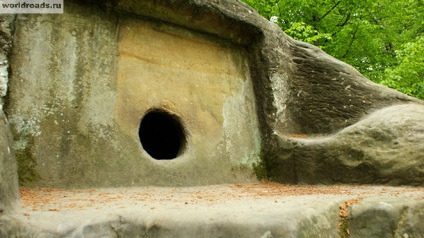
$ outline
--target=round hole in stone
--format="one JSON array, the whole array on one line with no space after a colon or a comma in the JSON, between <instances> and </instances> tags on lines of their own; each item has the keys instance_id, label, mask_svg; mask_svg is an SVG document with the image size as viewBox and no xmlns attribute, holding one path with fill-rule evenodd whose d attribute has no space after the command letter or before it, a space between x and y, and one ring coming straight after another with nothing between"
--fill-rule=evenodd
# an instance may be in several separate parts
<instances>
[{"instance_id":1,"label":"round hole in stone","mask_svg":"<svg viewBox=\"0 0 424 238\"><path fill-rule=\"evenodd\" d=\"M170 160L175 159L179 155L180 155L184 148L186 143L186 136L182 125L180 119L176 116L161 110L153 110L146 114L141 121L139 128L139 139L144 150L153 158L159 160Z\"/></svg>"}]
</instances>

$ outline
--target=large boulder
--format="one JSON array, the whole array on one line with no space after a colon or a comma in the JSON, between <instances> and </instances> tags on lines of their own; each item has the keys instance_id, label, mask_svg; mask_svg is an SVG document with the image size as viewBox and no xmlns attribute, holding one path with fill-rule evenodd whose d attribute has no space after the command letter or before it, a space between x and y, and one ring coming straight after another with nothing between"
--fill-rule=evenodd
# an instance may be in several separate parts
<instances>
[{"instance_id":1,"label":"large boulder","mask_svg":"<svg viewBox=\"0 0 424 238\"><path fill-rule=\"evenodd\" d=\"M330 136L316 136L302 135L306 138L292 138L296 135L280 139L281 152L274 164L276 179L280 181L289 181L285 179L294 179L293 182L314 184L319 183L333 184L338 183L366 183L371 184L376 183L396 185L402 184L417 185L423 185L424 169L424 118L424 105L409 104L405 105L397 105L385 108L372 113L358 122ZM285 169L293 166L295 170L287 170ZM287 176L288 173L293 177ZM286 171L287 173L280 173Z\"/></svg>"}]
</instances>

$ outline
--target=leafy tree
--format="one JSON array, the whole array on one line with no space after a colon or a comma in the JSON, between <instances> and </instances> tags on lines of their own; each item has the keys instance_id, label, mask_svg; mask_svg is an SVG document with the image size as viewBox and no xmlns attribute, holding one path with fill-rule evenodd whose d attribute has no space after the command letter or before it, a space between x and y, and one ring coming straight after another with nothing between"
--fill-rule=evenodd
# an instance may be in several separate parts
<instances>
[{"instance_id":1,"label":"leafy tree","mask_svg":"<svg viewBox=\"0 0 424 238\"><path fill-rule=\"evenodd\" d=\"M360 1L350 0L243 0L248 4L257 9L259 13L278 25L293 38L313 44L323 49L331 55L356 67L359 71L372 80L411 95L424 99L423 92L423 56L422 52L424 32L424 4L422 0L366 0Z\"/></svg>"},{"instance_id":2,"label":"leafy tree","mask_svg":"<svg viewBox=\"0 0 424 238\"><path fill-rule=\"evenodd\" d=\"M419 98L424 99L424 36L420 36L422 37L418 37L416 41L404 43L399 50L396 51L396 63L394 66L390 67L385 70L384 78L381 82L382 84L403 92L410 95L415 96Z\"/></svg>"}]
</instances>

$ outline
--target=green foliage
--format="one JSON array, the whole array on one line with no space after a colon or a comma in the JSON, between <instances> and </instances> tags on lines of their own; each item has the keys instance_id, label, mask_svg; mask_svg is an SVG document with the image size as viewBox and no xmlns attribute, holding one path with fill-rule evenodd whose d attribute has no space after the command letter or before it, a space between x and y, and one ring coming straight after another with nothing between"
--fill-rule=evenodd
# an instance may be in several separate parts
<instances>
[{"instance_id":1,"label":"green foliage","mask_svg":"<svg viewBox=\"0 0 424 238\"><path fill-rule=\"evenodd\" d=\"M314 44L321 48L325 47L317 43L323 40L331 40L331 35L326 33L320 33L311 26L303 22L295 22L293 23L292 23L290 28L288 28L285 32L295 39L298 40L306 42L312 44Z\"/></svg>"},{"instance_id":2,"label":"green foliage","mask_svg":"<svg viewBox=\"0 0 424 238\"><path fill-rule=\"evenodd\" d=\"M419 98L423 98L423 56L422 52L424 32L424 4L422 0L365 0L361 1L351 0L251 0L243 0L254 8L262 15L281 27L287 34L296 39L310 43L322 48L331 55L356 67L359 71L372 80Z\"/></svg>"},{"instance_id":3,"label":"green foliage","mask_svg":"<svg viewBox=\"0 0 424 238\"><path fill-rule=\"evenodd\" d=\"M410 95L415 96L421 99L424 99L424 36L420 36L415 42L408 42L402 45L400 50L395 51L397 61L395 65L385 70L385 75L384 80L381 81L382 84L403 92Z\"/></svg>"}]
</instances>

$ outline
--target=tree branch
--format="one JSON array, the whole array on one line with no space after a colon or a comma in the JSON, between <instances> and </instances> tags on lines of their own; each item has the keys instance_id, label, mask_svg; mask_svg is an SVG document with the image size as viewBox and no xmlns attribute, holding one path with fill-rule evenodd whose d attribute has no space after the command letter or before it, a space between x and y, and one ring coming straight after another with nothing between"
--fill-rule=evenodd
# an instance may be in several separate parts
<instances>
[{"instance_id":1,"label":"tree branch","mask_svg":"<svg viewBox=\"0 0 424 238\"><path fill-rule=\"evenodd\" d=\"M320 16L319 21L323 19L337 7L341 2L342 1L338 1L334 6L321 17Z\"/></svg>"},{"instance_id":2,"label":"tree branch","mask_svg":"<svg viewBox=\"0 0 424 238\"><path fill-rule=\"evenodd\" d=\"M355 30L353 34L350 42L348 48L345 53L342 57L342 58L346 57L347 53L348 54L351 47L355 39L357 31L358 31L359 27L358 25L357 25Z\"/></svg>"},{"instance_id":3,"label":"tree branch","mask_svg":"<svg viewBox=\"0 0 424 238\"><path fill-rule=\"evenodd\" d=\"M346 18L343 23L337 25L337 26L342 27L343 27L347 24L350 19L351 14L349 13L351 12L349 12Z\"/></svg>"}]
</instances>

